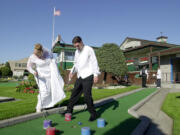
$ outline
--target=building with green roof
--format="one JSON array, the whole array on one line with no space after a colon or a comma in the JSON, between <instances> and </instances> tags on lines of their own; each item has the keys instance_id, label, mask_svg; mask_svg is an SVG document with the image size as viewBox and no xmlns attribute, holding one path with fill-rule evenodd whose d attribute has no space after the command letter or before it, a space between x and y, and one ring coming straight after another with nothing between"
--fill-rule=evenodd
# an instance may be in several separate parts
<instances>
[{"instance_id":1,"label":"building with green roof","mask_svg":"<svg viewBox=\"0 0 180 135\"><path fill-rule=\"evenodd\" d=\"M57 55L56 61L57 61L59 68L61 65L62 69L66 70L70 70L72 67L74 62L74 58L76 49L72 44L60 43L60 41L59 41L56 43L55 44L53 48L53 53L56 53ZM92 48L96 50L97 49L99 48L97 47L92 47L91 45Z\"/></svg>"}]
</instances>

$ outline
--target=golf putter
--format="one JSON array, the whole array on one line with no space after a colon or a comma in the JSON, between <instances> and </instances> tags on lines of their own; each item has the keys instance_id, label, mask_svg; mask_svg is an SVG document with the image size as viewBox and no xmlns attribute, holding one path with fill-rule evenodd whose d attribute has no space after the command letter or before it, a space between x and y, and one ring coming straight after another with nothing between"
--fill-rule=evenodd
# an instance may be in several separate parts
<instances>
[{"instance_id":1,"label":"golf putter","mask_svg":"<svg viewBox=\"0 0 180 135\"><path fill-rule=\"evenodd\" d=\"M66 89L68 88L71 80L72 79L68 78L68 82L67 83L68 87ZM58 109L60 107L60 103L58 106ZM59 110L59 114L61 114L60 110Z\"/></svg>"}]
</instances>

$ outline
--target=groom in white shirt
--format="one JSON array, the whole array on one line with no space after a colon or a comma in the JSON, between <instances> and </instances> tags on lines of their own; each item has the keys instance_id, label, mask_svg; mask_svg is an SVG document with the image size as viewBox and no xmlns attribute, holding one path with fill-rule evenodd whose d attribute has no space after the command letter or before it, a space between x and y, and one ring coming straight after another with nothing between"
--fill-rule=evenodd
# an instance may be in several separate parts
<instances>
[{"instance_id":1,"label":"groom in white shirt","mask_svg":"<svg viewBox=\"0 0 180 135\"><path fill-rule=\"evenodd\" d=\"M92 92L92 87L93 83L97 83L98 81L99 68L98 65L97 61L96 56L93 49L91 47L87 46L84 45L82 40L81 37L77 36L73 38L72 42L76 49L74 61L74 65L69 75L69 79L73 79L72 78L75 73L77 73L77 79L75 83L74 88L71 95L67 109L67 113L72 113L74 104L78 101L82 93L84 93L84 98L87 105L87 108L91 115L89 119L89 121L93 121L96 120L97 116L96 111L94 107L91 90Z\"/></svg>"}]
</instances>

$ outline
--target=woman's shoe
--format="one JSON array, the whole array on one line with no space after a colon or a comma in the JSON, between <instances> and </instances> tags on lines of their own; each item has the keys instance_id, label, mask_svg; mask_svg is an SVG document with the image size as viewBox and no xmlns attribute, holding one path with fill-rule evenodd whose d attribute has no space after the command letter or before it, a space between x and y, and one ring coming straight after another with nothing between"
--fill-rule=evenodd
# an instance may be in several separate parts
<instances>
[{"instance_id":1,"label":"woman's shoe","mask_svg":"<svg viewBox=\"0 0 180 135\"><path fill-rule=\"evenodd\" d=\"M40 113L41 111L41 109L36 109L36 113Z\"/></svg>"}]
</instances>

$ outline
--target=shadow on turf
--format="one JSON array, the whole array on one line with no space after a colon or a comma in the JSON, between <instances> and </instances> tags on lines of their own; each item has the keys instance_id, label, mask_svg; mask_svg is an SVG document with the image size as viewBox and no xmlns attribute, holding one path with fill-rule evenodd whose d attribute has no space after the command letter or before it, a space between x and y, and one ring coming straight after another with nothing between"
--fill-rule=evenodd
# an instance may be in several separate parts
<instances>
[{"instance_id":1,"label":"shadow on turf","mask_svg":"<svg viewBox=\"0 0 180 135\"><path fill-rule=\"evenodd\" d=\"M62 135L64 132L65 131L56 130L55 135Z\"/></svg>"},{"instance_id":2,"label":"shadow on turf","mask_svg":"<svg viewBox=\"0 0 180 135\"><path fill-rule=\"evenodd\" d=\"M133 130L139 122L139 120L134 118L129 118L131 119L126 119L126 120L120 123L118 124L120 125L118 125L104 133L103 135L116 135L120 134L125 135L129 135Z\"/></svg>"},{"instance_id":3,"label":"shadow on turf","mask_svg":"<svg viewBox=\"0 0 180 135\"><path fill-rule=\"evenodd\" d=\"M57 104L53 107L56 108L62 106L67 106L69 102L69 99L64 100L62 103L60 103ZM78 101L75 105L82 105L86 102L84 102L84 98L85 97L81 96Z\"/></svg>"},{"instance_id":4,"label":"shadow on turf","mask_svg":"<svg viewBox=\"0 0 180 135\"><path fill-rule=\"evenodd\" d=\"M95 134L95 130L91 130L90 133L91 131L91 135L94 135Z\"/></svg>"},{"instance_id":5,"label":"shadow on turf","mask_svg":"<svg viewBox=\"0 0 180 135\"><path fill-rule=\"evenodd\" d=\"M101 117L102 114L108 109L112 107L114 107L111 109L115 110L118 106L119 108L119 102L115 101L117 100L112 99L108 99L103 101L104 102L108 102L108 103L101 106L98 105L97 109L96 107L98 117L97 118ZM78 114L86 110L82 110L80 111L74 112L73 115ZM100 104L102 103L97 103Z\"/></svg>"},{"instance_id":6,"label":"shadow on turf","mask_svg":"<svg viewBox=\"0 0 180 135\"><path fill-rule=\"evenodd\" d=\"M136 128L140 121L139 119L133 118L129 118L122 122L118 125L104 133L103 135L120 135L118 134L126 135L130 135L135 128ZM158 125L152 122L152 120L145 116L141 116L140 119L146 119L150 120L151 123L149 127L150 127L154 128L152 130L148 130L149 128L145 131L143 132L145 133L136 133L139 135L147 135L145 134L152 135L165 135L158 127ZM142 128L141 126L140 128Z\"/></svg>"},{"instance_id":7,"label":"shadow on turf","mask_svg":"<svg viewBox=\"0 0 180 135\"><path fill-rule=\"evenodd\" d=\"M52 122L51 126L54 127L58 125L58 123L54 122Z\"/></svg>"},{"instance_id":8,"label":"shadow on turf","mask_svg":"<svg viewBox=\"0 0 180 135\"><path fill-rule=\"evenodd\" d=\"M99 109L97 111L98 117L102 117L100 116L108 109L112 107L113 107L112 110L114 110L119 107L119 102L113 99L104 100L107 101L105 102L111 101L111 102L97 108Z\"/></svg>"}]
</instances>

